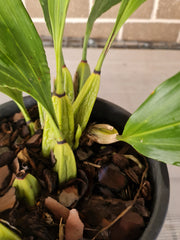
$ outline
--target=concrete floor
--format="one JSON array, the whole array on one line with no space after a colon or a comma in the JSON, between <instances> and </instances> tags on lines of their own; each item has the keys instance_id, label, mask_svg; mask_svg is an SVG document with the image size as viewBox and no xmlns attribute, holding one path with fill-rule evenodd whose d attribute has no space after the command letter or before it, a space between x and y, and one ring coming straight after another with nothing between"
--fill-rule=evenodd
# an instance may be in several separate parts
<instances>
[{"instance_id":1,"label":"concrete floor","mask_svg":"<svg viewBox=\"0 0 180 240\"><path fill-rule=\"evenodd\" d=\"M138 107L148 96L154 89L157 86L162 82L172 76L180 70L180 52L173 50L141 50L119 49L112 49L107 56L102 69L100 90L98 96L106 99L116 104L117 104L131 112L135 111ZM180 209L179 205L180 197L180 193L179 189L180 183L180 168L171 166L168 165L171 184L171 194L168 214L163 228L157 240L176 240L180 239ZM77 66L81 59L81 49L69 48L63 50L66 64L73 76ZM91 67L91 70L93 70L102 49L89 49L88 54L88 61ZM55 75L55 60L53 48L46 48L47 56L51 72L52 82ZM6 102L9 98L0 93L0 103Z\"/></svg>"}]
</instances>

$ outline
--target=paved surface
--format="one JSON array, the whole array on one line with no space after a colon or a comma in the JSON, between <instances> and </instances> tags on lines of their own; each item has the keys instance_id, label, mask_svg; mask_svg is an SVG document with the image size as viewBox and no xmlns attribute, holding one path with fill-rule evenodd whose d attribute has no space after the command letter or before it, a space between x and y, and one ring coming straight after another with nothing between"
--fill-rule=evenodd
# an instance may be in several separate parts
<instances>
[{"instance_id":1,"label":"paved surface","mask_svg":"<svg viewBox=\"0 0 180 240\"><path fill-rule=\"evenodd\" d=\"M172 76L180 70L180 52L172 50L138 50L112 49L109 53L104 63L101 76L101 84L99 93L99 97L101 97L111 101L117 104L131 112L135 111L140 104L142 103L158 84ZM171 185L171 192L169 208L165 223L161 232L157 240L176 240L180 239L180 209L179 205L180 197L180 168L171 166L168 165ZM64 50L65 61L67 66L73 75L81 58L81 49L73 49L69 48ZM55 75L55 69L54 52L52 48L46 48L47 55L52 77L52 82ZM88 57L92 70L95 66L99 55L102 49L90 49L88 53ZM0 103L6 102L9 98L0 93Z\"/></svg>"}]
</instances>

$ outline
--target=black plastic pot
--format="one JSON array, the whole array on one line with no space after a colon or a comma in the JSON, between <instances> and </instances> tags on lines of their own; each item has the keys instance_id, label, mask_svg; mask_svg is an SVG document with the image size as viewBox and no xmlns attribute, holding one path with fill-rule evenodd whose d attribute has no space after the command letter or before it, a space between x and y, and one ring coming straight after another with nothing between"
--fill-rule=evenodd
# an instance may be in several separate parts
<instances>
[{"instance_id":1,"label":"black plastic pot","mask_svg":"<svg viewBox=\"0 0 180 240\"><path fill-rule=\"evenodd\" d=\"M155 240L157 237L160 231L164 221L168 207L169 199L169 177L167 167L164 163L150 159L148 159L149 165L149 172L150 180L152 184L153 188L153 197L151 209L152 212L150 220L143 234L139 240ZM122 131L126 122L131 114L125 110L118 106L107 101L102 99L98 99L95 104L92 116L92 120L95 120L99 122L109 123L115 127L119 132L123 132Z\"/></svg>"},{"instance_id":2,"label":"black plastic pot","mask_svg":"<svg viewBox=\"0 0 180 240\"><path fill-rule=\"evenodd\" d=\"M140 239L141 240L155 240L159 233L163 224L166 214L168 206L169 198L169 178L166 164L150 159L148 159L149 163L149 172L150 180L153 186L153 197L151 209L152 213L150 220L145 230ZM130 116L130 113L118 106L107 101L101 99L97 99L92 113L91 120L94 121L104 123L108 123L112 125L121 132L122 132L124 126L126 122ZM0 119L13 115L15 112L19 111L15 103L11 101L1 105L0 108ZM30 97L25 97L24 100L26 107L28 108L36 104L35 100Z\"/></svg>"}]
</instances>

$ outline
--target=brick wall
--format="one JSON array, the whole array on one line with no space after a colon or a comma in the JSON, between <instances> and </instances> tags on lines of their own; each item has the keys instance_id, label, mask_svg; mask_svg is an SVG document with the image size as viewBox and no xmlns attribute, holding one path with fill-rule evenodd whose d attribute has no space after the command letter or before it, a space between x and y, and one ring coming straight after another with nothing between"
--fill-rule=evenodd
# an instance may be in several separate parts
<instances>
[{"instance_id":1,"label":"brick wall","mask_svg":"<svg viewBox=\"0 0 180 240\"><path fill-rule=\"evenodd\" d=\"M125 41L149 42L153 42L158 43L163 42L176 44L180 44L180 0L147 0L131 17L121 30L118 35L116 40L120 42ZM70 2L67 19L67 23L65 29L65 37L82 38L85 31L85 23L93 3L93 0L71 0ZM111 9L100 18L95 24L91 37L98 39L105 39L108 35L112 29L118 10L119 4ZM40 35L43 36L48 37L49 35L43 18L43 14L38 0L23 0L26 7L31 16Z\"/></svg>"}]
</instances>

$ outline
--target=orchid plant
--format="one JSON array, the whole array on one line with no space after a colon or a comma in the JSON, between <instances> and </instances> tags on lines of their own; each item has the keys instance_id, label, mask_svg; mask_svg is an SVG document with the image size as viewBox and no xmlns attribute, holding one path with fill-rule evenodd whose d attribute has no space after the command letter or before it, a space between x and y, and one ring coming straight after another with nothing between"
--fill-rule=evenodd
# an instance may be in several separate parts
<instances>
[{"instance_id":1,"label":"orchid plant","mask_svg":"<svg viewBox=\"0 0 180 240\"><path fill-rule=\"evenodd\" d=\"M31 19L26 10L21 0L0 0L0 91L8 95L16 102L26 121L33 135L35 131L34 123L31 120L23 101L22 93L25 92L32 96L37 102L41 126L43 130L42 153L45 156L49 156L51 151L53 152L56 162L54 169L58 174L60 184L76 176L77 172L76 160L73 151L78 148L80 137L85 130L91 114L99 89L101 68L105 58L114 40L120 29L125 22L131 15L145 0L95 0L88 19L84 40L82 55L82 59L79 64L76 72L74 82L64 60L62 45L64 28L68 7L70 0L39 0L42 7L46 24L53 40L56 60L56 78L54 82L54 88L52 91L50 81L51 77L42 42ZM123 133L119 134L113 127L106 125L94 125L88 130L88 134L99 143L110 143L118 141L123 141L128 143L134 147L137 151L146 156L157 160L176 165L180 165L180 72L176 75L162 83L132 115L126 124ZM87 61L87 56L88 42L95 20L117 3L121 2L115 24L99 57L92 73Z\"/></svg>"}]
</instances>

